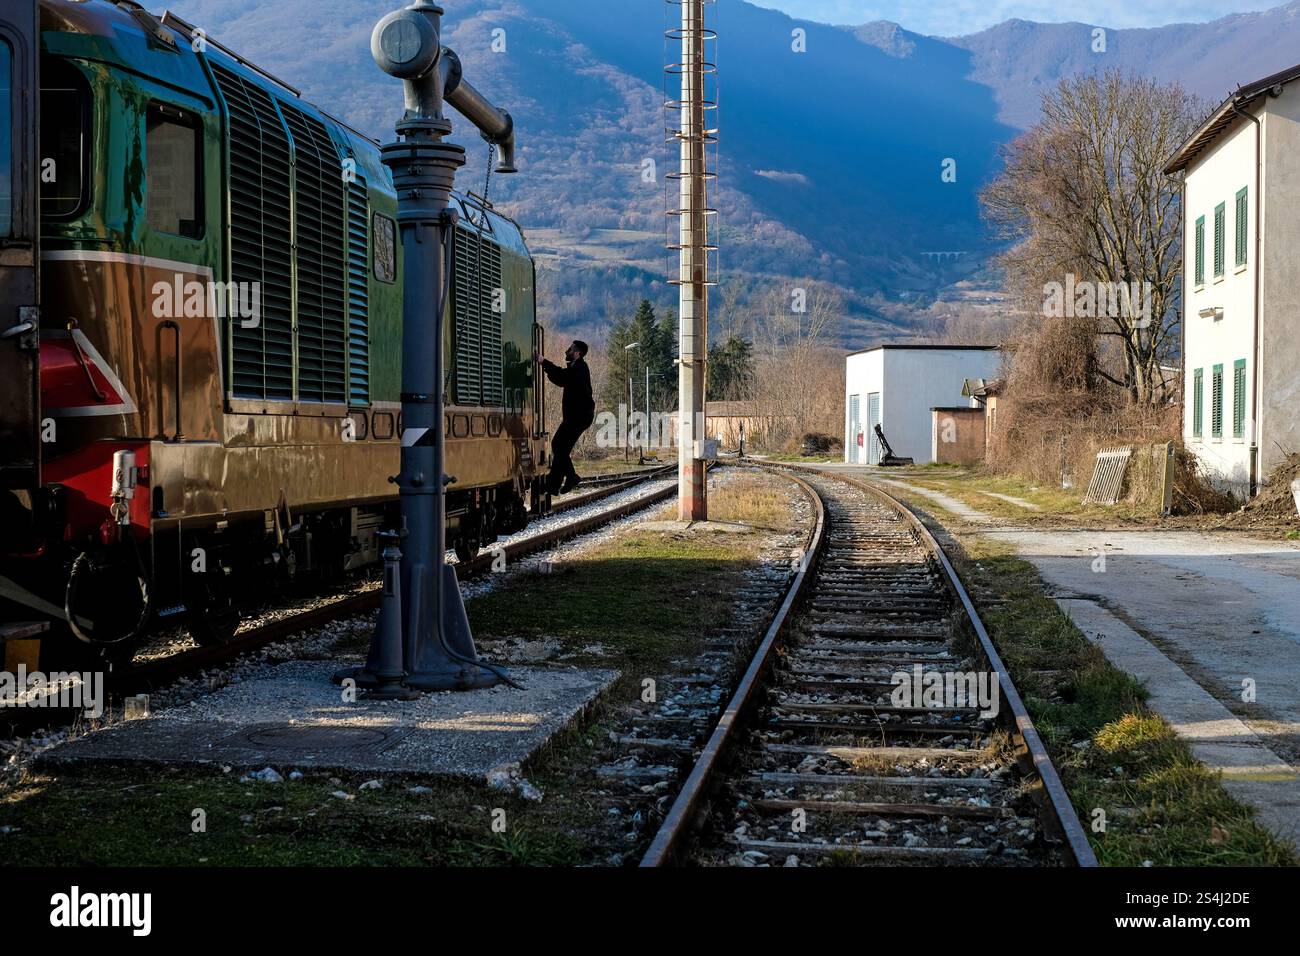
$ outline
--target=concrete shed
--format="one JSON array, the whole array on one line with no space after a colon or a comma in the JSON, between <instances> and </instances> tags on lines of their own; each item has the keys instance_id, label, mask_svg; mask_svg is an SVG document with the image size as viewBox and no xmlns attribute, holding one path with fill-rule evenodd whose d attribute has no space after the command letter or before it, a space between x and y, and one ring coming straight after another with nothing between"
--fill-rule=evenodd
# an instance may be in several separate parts
<instances>
[{"instance_id":1,"label":"concrete shed","mask_svg":"<svg viewBox=\"0 0 1300 956\"><path fill-rule=\"evenodd\" d=\"M972 403L961 394L967 378L994 378L1001 367L1001 352L992 346L918 345L883 345L849 355L846 360L846 387L845 462L851 464L878 464L883 453L875 436L875 425L880 424L896 455L913 458L918 465L933 462L934 408L970 407Z\"/></svg>"}]
</instances>

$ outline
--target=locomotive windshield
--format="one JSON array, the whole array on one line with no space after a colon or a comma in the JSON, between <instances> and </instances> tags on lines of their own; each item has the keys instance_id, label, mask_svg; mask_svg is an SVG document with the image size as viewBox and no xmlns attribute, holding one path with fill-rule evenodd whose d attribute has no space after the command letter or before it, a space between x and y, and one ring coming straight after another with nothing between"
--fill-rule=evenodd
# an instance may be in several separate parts
<instances>
[{"instance_id":1,"label":"locomotive windshield","mask_svg":"<svg viewBox=\"0 0 1300 956\"><path fill-rule=\"evenodd\" d=\"M76 217L84 207L88 191L86 172L89 149L90 93L84 78L67 64L46 59L42 63L42 79L40 113L41 162L40 175L40 191L41 213L43 217L60 219Z\"/></svg>"},{"instance_id":2,"label":"locomotive windshield","mask_svg":"<svg viewBox=\"0 0 1300 956\"><path fill-rule=\"evenodd\" d=\"M12 145L14 140L12 126L15 114L13 100L14 91L12 50L7 42L0 40L0 237L9 237L12 231L13 169Z\"/></svg>"}]
</instances>

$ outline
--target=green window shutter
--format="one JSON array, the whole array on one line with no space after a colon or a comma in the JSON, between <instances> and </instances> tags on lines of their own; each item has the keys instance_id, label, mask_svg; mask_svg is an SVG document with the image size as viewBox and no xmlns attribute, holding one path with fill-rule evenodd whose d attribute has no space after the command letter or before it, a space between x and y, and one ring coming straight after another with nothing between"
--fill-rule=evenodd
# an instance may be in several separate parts
<instances>
[{"instance_id":1,"label":"green window shutter","mask_svg":"<svg viewBox=\"0 0 1300 956\"><path fill-rule=\"evenodd\" d=\"M1193 388L1192 405L1193 409L1192 432L1194 438L1201 438L1203 434L1204 390L1204 382L1203 369L1195 369L1193 379Z\"/></svg>"},{"instance_id":2,"label":"green window shutter","mask_svg":"<svg viewBox=\"0 0 1300 956\"><path fill-rule=\"evenodd\" d=\"M1195 230L1195 284L1199 286L1204 284L1205 278L1205 216L1196 219Z\"/></svg>"},{"instance_id":3,"label":"green window shutter","mask_svg":"<svg viewBox=\"0 0 1300 956\"><path fill-rule=\"evenodd\" d=\"M1225 237L1226 203L1221 203L1215 208L1214 221L1214 277L1219 277L1224 274L1225 262Z\"/></svg>"},{"instance_id":4,"label":"green window shutter","mask_svg":"<svg viewBox=\"0 0 1300 956\"><path fill-rule=\"evenodd\" d=\"M1245 437L1246 393L1246 360L1237 360L1234 366L1234 394L1233 433L1235 438L1241 439Z\"/></svg>"},{"instance_id":5,"label":"green window shutter","mask_svg":"<svg viewBox=\"0 0 1300 956\"><path fill-rule=\"evenodd\" d=\"M1223 434L1224 412L1223 404L1224 394L1224 380L1223 372L1224 368L1222 364L1213 366L1212 379L1211 416L1211 432L1213 438L1222 438Z\"/></svg>"},{"instance_id":6,"label":"green window shutter","mask_svg":"<svg viewBox=\"0 0 1300 956\"><path fill-rule=\"evenodd\" d=\"M1247 264L1248 238L1248 217L1247 188L1243 187L1236 195L1235 224L1235 265L1240 266Z\"/></svg>"}]
</instances>

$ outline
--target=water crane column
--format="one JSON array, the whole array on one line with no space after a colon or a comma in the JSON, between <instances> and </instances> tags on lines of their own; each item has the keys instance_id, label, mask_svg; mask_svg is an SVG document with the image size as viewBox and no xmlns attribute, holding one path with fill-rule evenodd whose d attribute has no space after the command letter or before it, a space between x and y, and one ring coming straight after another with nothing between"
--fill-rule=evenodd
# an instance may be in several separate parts
<instances>
[{"instance_id":1,"label":"water crane column","mask_svg":"<svg viewBox=\"0 0 1300 956\"><path fill-rule=\"evenodd\" d=\"M444 342L448 255L457 214L448 207L456 173L465 162L465 148L443 140L453 129L443 110L445 100L472 121L501 154L497 172L514 172L514 131L509 114L493 106L465 80L456 54L440 45L442 8L430 0L419 0L379 21L372 36L372 55L382 70L404 81L406 110L396 128L400 140L382 147L382 162L392 170L403 253L402 431L400 474L390 479L400 490L402 529L389 540L384 600L366 666L335 674L336 682L351 679L375 696L401 698L416 692L489 687L507 680L501 672L478 661L454 567L446 563L445 487L456 480L445 473L444 391L446 383ZM400 577L391 578L400 550Z\"/></svg>"}]
</instances>

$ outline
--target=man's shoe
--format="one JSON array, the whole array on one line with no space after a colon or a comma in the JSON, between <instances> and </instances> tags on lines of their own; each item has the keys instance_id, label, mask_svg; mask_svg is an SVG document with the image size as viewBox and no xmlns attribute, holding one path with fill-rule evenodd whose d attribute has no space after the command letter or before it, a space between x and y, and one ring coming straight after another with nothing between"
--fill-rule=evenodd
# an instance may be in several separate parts
<instances>
[{"instance_id":1,"label":"man's shoe","mask_svg":"<svg viewBox=\"0 0 1300 956\"><path fill-rule=\"evenodd\" d=\"M582 478L577 476L565 482L561 489L561 494L566 494L575 490L582 482Z\"/></svg>"}]
</instances>

